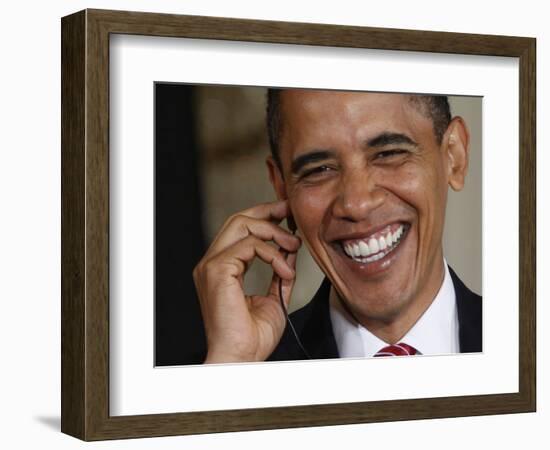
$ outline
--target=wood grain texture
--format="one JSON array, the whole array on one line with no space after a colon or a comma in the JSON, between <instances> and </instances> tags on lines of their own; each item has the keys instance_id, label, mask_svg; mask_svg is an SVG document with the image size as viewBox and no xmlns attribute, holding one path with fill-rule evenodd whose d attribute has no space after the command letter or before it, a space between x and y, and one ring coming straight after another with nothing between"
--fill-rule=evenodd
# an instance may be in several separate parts
<instances>
[{"instance_id":1,"label":"wood grain texture","mask_svg":"<svg viewBox=\"0 0 550 450\"><path fill-rule=\"evenodd\" d=\"M86 323L86 422L85 439L89 440L108 418L109 354L109 159L109 32L102 30L102 22L87 13L86 68L86 182Z\"/></svg>"},{"instance_id":2,"label":"wood grain texture","mask_svg":"<svg viewBox=\"0 0 550 450\"><path fill-rule=\"evenodd\" d=\"M61 140L62 148L61 171L61 191L62 195L61 214L62 245L61 252L61 292L62 296L61 345L62 361L61 376L62 398L61 431L82 438L85 428L84 413L86 409L84 384L86 374L84 356L85 350L84 333L86 321L85 310L85 242L85 83L85 12L80 12L62 19L62 79L61 104L62 119Z\"/></svg>"},{"instance_id":3,"label":"wood grain texture","mask_svg":"<svg viewBox=\"0 0 550 450\"><path fill-rule=\"evenodd\" d=\"M519 215L519 302L519 342L520 392L531 406L532 410L536 410L536 230L536 43L535 39L531 39L520 58L520 98L519 113L520 122L519 139L520 162Z\"/></svg>"},{"instance_id":4,"label":"wood grain texture","mask_svg":"<svg viewBox=\"0 0 550 450\"><path fill-rule=\"evenodd\" d=\"M535 411L536 402L535 379L535 243L535 40L528 38L278 22L99 10L86 10L62 19L62 431L85 440L111 439L327 425ZM520 260L519 264L520 288L520 392L507 394L255 409L113 417L109 415L109 87L109 33L114 33L274 43L520 57Z\"/></svg>"},{"instance_id":5,"label":"wood grain texture","mask_svg":"<svg viewBox=\"0 0 550 450\"><path fill-rule=\"evenodd\" d=\"M87 10L89 15L98 18L113 33L243 41L254 42L310 45L340 47L467 54L476 55L511 56L521 56L528 38L442 32L318 24L236 19L199 16L187 16L164 14L118 11Z\"/></svg>"}]
</instances>

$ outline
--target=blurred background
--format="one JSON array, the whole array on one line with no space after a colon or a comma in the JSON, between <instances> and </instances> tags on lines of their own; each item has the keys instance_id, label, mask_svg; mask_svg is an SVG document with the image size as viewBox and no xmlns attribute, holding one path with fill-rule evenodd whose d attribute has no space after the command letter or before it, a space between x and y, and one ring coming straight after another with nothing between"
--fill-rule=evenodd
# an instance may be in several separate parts
<instances>
[{"instance_id":1,"label":"blurred background","mask_svg":"<svg viewBox=\"0 0 550 450\"><path fill-rule=\"evenodd\" d=\"M210 86L157 83L155 88L155 362L159 366L202 363L206 348L198 301L195 295L191 272L226 219L236 212L276 198L270 183L265 162L269 149L265 123L266 89L256 87ZM452 115L461 115L465 120L471 132L470 167L464 191L457 193L449 190L444 240L444 250L447 261L470 288L481 295L482 288L482 210L482 162L481 143L482 101L481 97L451 96L450 101ZM297 280L293 293L290 312L300 307L311 299L321 282L323 275L304 246L299 253L297 268ZM268 265L255 261L245 279L246 293L265 293L273 273Z\"/></svg>"}]
</instances>

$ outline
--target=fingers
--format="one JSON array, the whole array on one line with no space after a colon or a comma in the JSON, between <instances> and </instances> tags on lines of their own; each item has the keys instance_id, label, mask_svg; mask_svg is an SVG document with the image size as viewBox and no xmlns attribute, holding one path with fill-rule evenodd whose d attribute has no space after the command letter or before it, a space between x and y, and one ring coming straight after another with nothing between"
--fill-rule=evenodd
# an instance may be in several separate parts
<instances>
[{"instance_id":1,"label":"fingers","mask_svg":"<svg viewBox=\"0 0 550 450\"><path fill-rule=\"evenodd\" d=\"M223 251L237 242L249 236L254 236L264 241L272 241L288 252L295 252L299 248L301 243L300 239L279 226L271 220L278 222L286 216L288 208L285 202L277 202L261 205L251 208L233 216L227 220L222 229L213 242L207 252L207 256L212 256Z\"/></svg>"},{"instance_id":2,"label":"fingers","mask_svg":"<svg viewBox=\"0 0 550 450\"><path fill-rule=\"evenodd\" d=\"M284 280L289 280L293 279L295 275L294 268L287 261L282 253L277 248L252 235L250 235L245 238L232 245L210 259L207 263L214 271L218 277L222 275L237 278L242 277L245 273L249 264L257 257L266 263L271 265L274 273Z\"/></svg>"},{"instance_id":3,"label":"fingers","mask_svg":"<svg viewBox=\"0 0 550 450\"><path fill-rule=\"evenodd\" d=\"M261 204L244 210L232 216L225 222L220 231L222 234L232 221L232 220L238 216L244 216L249 218L269 221L276 224L280 223L283 219L289 215L290 209L286 200L280 200Z\"/></svg>"},{"instance_id":4,"label":"fingers","mask_svg":"<svg viewBox=\"0 0 550 450\"><path fill-rule=\"evenodd\" d=\"M273 202L265 203L252 207L242 211L243 215L253 218L267 220L278 223L288 216L290 211L288 205L288 201L284 200L279 200Z\"/></svg>"}]
</instances>

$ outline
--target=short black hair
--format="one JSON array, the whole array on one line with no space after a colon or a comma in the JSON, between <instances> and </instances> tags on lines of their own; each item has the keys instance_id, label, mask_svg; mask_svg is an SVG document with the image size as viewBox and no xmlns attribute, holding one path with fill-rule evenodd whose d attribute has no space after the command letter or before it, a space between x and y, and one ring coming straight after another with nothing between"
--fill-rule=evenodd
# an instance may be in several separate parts
<instances>
[{"instance_id":1,"label":"short black hair","mask_svg":"<svg viewBox=\"0 0 550 450\"><path fill-rule=\"evenodd\" d=\"M426 117L432 119L434 133L438 144L441 144L443 136L451 120L451 112L448 97L443 95L429 95L409 94L409 101ZM281 167L279 155L279 142L281 131L280 94L281 89L273 88L268 88L267 93L266 122L271 153L274 160Z\"/></svg>"}]
</instances>

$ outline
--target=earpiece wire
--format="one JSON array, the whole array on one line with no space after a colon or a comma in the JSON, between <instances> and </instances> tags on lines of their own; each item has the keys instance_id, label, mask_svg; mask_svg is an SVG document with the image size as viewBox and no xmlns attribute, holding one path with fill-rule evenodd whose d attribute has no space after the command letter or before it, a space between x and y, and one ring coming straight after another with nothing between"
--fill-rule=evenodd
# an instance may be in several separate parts
<instances>
[{"instance_id":1,"label":"earpiece wire","mask_svg":"<svg viewBox=\"0 0 550 450\"><path fill-rule=\"evenodd\" d=\"M301 341L289 316L288 311L285 305L283 296L282 287L282 280L279 276L278 289L279 287L279 299L281 307L285 315L288 324L293 334L298 345L303 353L307 359L312 359L311 357L304 347ZM285 258L289 254L285 252ZM295 230L293 230L292 234L295 235Z\"/></svg>"}]
</instances>

